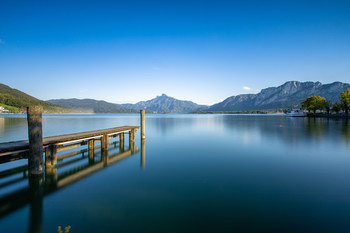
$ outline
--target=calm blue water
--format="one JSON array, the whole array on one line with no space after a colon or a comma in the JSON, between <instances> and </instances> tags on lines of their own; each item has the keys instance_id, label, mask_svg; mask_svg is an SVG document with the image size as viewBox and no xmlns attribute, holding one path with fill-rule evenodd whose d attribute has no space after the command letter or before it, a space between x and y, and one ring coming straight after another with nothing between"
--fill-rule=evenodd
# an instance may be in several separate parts
<instances>
[{"instance_id":1,"label":"calm blue water","mask_svg":"<svg viewBox=\"0 0 350 233\"><path fill-rule=\"evenodd\" d=\"M71 232L291 232L350 232L350 125L347 120L295 118L288 118L276 115L146 115L146 145L141 145L138 131L135 140L136 153L61 188L42 188L42 202L37 203L35 198L31 198L21 206L0 218L0 232L57 232L57 226L71 226ZM44 136L48 136L128 125L139 125L139 115L102 114L100 115L46 115L43 120ZM0 117L0 142L27 139L26 119L21 116L8 115ZM103 164L103 157L97 149L95 161L90 161L86 152L60 162L61 166L57 170L57 177L71 178L77 170L96 164ZM19 199L13 194L29 187L29 181L20 174L16 176L0 178L0 199L5 203L11 203L5 198ZM0 172L16 166L26 165L26 160L0 165ZM112 146L109 157L118 156L118 148ZM51 178L47 176L41 182L47 184ZM35 197L37 191L30 191L30 196ZM9 182L18 178L18 182Z\"/></svg>"}]
</instances>

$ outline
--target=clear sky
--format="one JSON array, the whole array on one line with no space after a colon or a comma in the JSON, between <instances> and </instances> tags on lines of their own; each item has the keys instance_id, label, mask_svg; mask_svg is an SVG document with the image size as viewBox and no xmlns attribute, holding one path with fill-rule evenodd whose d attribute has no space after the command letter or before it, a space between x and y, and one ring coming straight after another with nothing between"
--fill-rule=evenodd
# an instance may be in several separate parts
<instances>
[{"instance_id":1,"label":"clear sky","mask_svg":"<svg viewBox=\"0 0 350 233\"><path fill-rule=\"evenodd\" d=\"M319 81L323 83L330 83L335 81L350 82L350 1L322 1L292 0L266 1L262 0L222 1L218 0L182 1L134 1L130 0L116 1L61 1L32 1L0 0L0 82L44 100L60 98L92 98L117 103L134 103L141 100L147 100L163 93L176 98L190 100L200 104L213 104L233 95L258 92L263 88L280 85L287 81Z\"/></svg>"}]
</instances>

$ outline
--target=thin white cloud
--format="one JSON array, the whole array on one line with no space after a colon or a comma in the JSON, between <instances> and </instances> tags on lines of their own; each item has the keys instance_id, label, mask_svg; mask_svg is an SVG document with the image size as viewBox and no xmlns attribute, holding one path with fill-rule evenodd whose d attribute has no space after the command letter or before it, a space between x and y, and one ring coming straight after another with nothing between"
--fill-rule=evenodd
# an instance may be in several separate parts
<instances>
[{"instance_id":1,"label":"thin white cloud","mask_svg":"<svg viewBox=\"0 0 350 233\"><path fill-rule=\"evenodd\" d=\"M241 87L246 91L248 91L253 90L249 87L245 86Z\"/></svg>"},{"instance_id":2,"label":"thin white cloud","mask_svg":"<svg viewBox=\"0 0 350 233\"><path fill-rule=\"evenodd\" d=\"M5 41L4 42L1 38L0 40L0 44L6 44Z\"/></svg>"}]
</instances>

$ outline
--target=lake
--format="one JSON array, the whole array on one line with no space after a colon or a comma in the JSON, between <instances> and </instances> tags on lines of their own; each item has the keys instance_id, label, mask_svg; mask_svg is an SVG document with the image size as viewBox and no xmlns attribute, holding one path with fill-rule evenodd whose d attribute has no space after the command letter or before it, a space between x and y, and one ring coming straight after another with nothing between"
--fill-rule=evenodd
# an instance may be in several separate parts
<instances>
[{"instance_id":1,"label":"lake","mask_svg":"<svg viewBox=\"0 0 350 233\"><path fill-rule=\"evenodd\" d=\"M0 208L11 208L5 205L11 203L19 206L0 217L0 232L57 232L57 226L71 226L71 232L242 232L350 232L350 123L345 119L288 118L280 115L232 115L152 114L146 116L146 142L141 145L139 129L135 139L135 151L119 160L118 145L111 146L109 162L117 157L115 164L106 162L99 150L95 150L96 158L91 160L85 151L58 163L57 174L45 177L33 189L24 172L0 178ZM139 125L139 115L125 114L93 114L89 115L43 115L43 135L49 136L129 125ZM27 124L23 115L0 115L0 142L27 139ZM26 165L26 159L0 165L0 172ZM87 173L82 179L68 183L80 171ZM63 177L67 183L58 188L57 177ZM21 202L21 192L30 196ZM89 173L93 166L101 166L97 171ZM37 201L37 195L42 196L41 202Z\"/></svg>"}]
</instances>

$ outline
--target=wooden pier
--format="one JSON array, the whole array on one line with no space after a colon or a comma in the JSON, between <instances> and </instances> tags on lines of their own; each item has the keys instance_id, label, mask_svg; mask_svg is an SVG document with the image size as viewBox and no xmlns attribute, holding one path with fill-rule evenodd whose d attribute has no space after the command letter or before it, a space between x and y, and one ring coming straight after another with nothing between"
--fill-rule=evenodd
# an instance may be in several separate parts
<instances>
[{"instance_id":1,"label":"wooden pier","mask_svg":"<svg viewBox=\"0 0 350 233\"><path fill-rule=\"evenodd\" d=\"M33 106L27 108L28 132L29 140L0 143L0 164L22 159L28 159L28 165L30 176L41 175L44 171L43 155L45 155L45 167L47 168L54 167L57 162L57 152L82 146L87 144L89 153L93 153L94 149L99 148L103 151L107 150L110 144L109 141L112 138L118 137L121 148L124 148L124 141L125 135L128 135L129 145L133 145L136 130L140 127L138 126L125 126L99 130L61 135L42 138L42 108L39 106ZM140 116L141 118L141 139L144 140L144 110L142 110ZM95 142L99 142L98 146Z\"/></svg>"},{"instance_id":2,"label":"wooden pier","mask_svg":"<svg viewBox=\"0 0 350 233\"><path fill-rule=\"evenodd\" d=\"M129 134L129 143L134 141L135 133L139 126L121 126L123 127L118 127L100 130L77 133L61 135L43 138L42 143L44 148L43 153L45 156L45 166L54 166L57 161L57 152L64 150L70 149L84 145L88 145L88 150L93 150L95 146L95 142L101 142L100 148L103 150L107 150L109 143L109 139L119 137L119 141L124 141L124 134ZM3 143L0 143L0 163L4 163L21 159L27 158L29 151L29 143L26 139L25 141L19 141Z\"/></svg>"},{"instance_id":3,"label":"wooden pier","mask_svg":"<svg viewBox=\"0 0 350 233\"><path fill-rule=\"evenodd\" d=\"M0 164L15 161L21 159L28 159L28 165L21 165L20 167L10 168L6 170L0 171L0 179L5 180L0 184L0 188L16 188L9 193L0 196L0 218L9 214L29 204L29 232L43 232L42 226L43 216L43 207L44 197L73 183L103 169L126 159L139 151L134 142L136 132L140 127L138 126L124 126L106 129L47 137L42 138L42 109L37 106L28 109L28 140L0 143ZM141 142L140 165L142 170L145 169L145 111L140 111L141 126ZM29 180L28 185L24 187L15 185L22 184L24 180ZM69 149L68 153L57 153Z\"/></svg>"}]
</instances>

